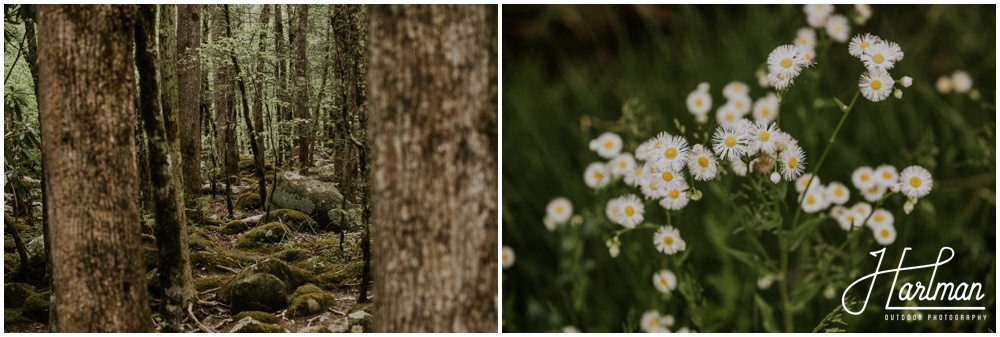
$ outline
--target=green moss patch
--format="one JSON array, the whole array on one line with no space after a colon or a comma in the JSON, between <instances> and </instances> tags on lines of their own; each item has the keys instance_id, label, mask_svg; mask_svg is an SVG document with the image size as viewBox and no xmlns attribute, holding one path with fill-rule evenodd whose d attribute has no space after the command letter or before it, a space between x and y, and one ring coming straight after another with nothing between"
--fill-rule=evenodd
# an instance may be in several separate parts
<instances>
[{"instance_id":1,"label":"green moss patch","mask_svg":"<svg viewBox=\"0 0 1000 337\"><path fill-rule=\"evenodd\" d=\"M245 311L240 313L233 317L233 320L238 322L247 317L250 317L257 321L261 323L268 324L280 324L280 319L273 315L269 313L258 311Z\"/></svg>"},{"instance_id":2,"label":"green moss patch","mask_svg":"<svg viewBox=\"0 0 1000 337\"><path fill-rule=\"evenodd\" d=\"M21 308L27 298L36 293L36 291L34 287L25 283L9 283L4 285L4 296L5 308Z\"/></svg>"},{"instance_id":3,"label":"green moss patch","mask_svg":"<svg viewBox=\"0 0 1000 337\"><path fill-rule=\"evenodd\" d=\"M299 231L304 229L313 230L317 229L317 223L306 214L296 210L288 209L277 209L269 212L266 218L261 219L261 223L279 222L283 223L295 230Z\"/></svg>"},{"instance_id":4,"label":"green moss patch","mask_svg":"<svg viewBox=\"0 0 1000 337\"><path fill-rule=\"evenodd\" d=\"M215 269L215 266L222 266L230 268L239 269L254 262L253 258L236 253L232 253L228 251L222 251L215 253L200 251L195 251L190 254L192 266L193 269L204 270Z\"/></svg>"},{"instance_id":5,"label":"green moss patch","mask_svg":"<svg viewBox=\"0 0 1000 337\"><path fill-rule=\"evenodd\" d=\"M315 285L310 283L311 284L306 284L299 287L295 290L291 297L293 298L298 297L305 294L314 293L321 293L323 292L320 288Z\"/></svg>"},{"instance_id":6,"label":"green moss patch","mask_svg":"<svg viewBox=\"0 0 1000 337\"><path fill-rule=\"evenodd\" d=\"M196 290L200 292L215 288L219 288L220 287L231 279L232 279L233 275L216 275L214 276L196 278L194 281Z\"/></svg>"},{"instance_id":7,"label":"green moss patch","mask_svg":"<svg viewBox=\"0 0 1000 337\"><path fill-rule=\"evenodd\" d=\"M24 317L37 322L47 323L49 318L50 292L46 291L47 292L38 293L28 297L25 301L21 313Z\"/></svg>"},{"instance_id":8,"label":"green moss patch","mask_svg":"<svg viewBox=\"0 0 1000 337\"><path fill-rule=\"evenodd\" d=\"M248 192L239 195L234 206L235 209L243 211L257 209L261 208L261 198L258 193ZM253 183L256 184L255 180Z\"/></svg>"},{"instance_id":9,"label":"green moss patch","mask_svg":"<svg viewBox=\"0 0 1000 337\"><path fill-rule=\"evenodd\" d=\"M234 324L232 329L228 332L233 333L282 333L287 331L280 325L263 323L256 320L251 317L247 317Z\"/></svg>"},{"instance_id":10,"label":"green moss patch","mask_svg":"<svg viewBox=\"0 0 1000 337\"><path fill-rule=\"evenodd\" d=\"M229 234L229 235L242 233L246 231L250 228L249 224L241 220L234 220L225 224L222 228L220 232L223 234Z\"/></svg>"},{"instance_id":11,"label":"green moss patch","mask_svg":"<svg viewBox=\"0 0 1000 337\"><path fill-rule=\"evenodd\" d=\"M24 331L28 329L34 322L28 319L23 316L21 308L5 308L4 319L4 332Z\"/></svg>"},{"instance_id":12,"label":"green moss patch","mask_svg":"<svg viewBox=\"0 0 1000 337\"><path fill-rule=\"evenodd\" d=\"M275 222L257 227L241 235L237 240L236 247L241 249L256 250L267 247L270 244L278 243L288 239L291 231L288 227L280 223Z\"/></svg>"},{"instance_id":13,"label":"green moss patch","mask_svg":"<svg viewBox=\"0 0 1000 337\"><path fill-rule=\"evenodd\" d=\"M273 257L281 260L287 262L294 262L306 259L308 255L307 251L297 248L292 248L290 249L286 249L272 255Z\"/></svg>"}]
</instances>

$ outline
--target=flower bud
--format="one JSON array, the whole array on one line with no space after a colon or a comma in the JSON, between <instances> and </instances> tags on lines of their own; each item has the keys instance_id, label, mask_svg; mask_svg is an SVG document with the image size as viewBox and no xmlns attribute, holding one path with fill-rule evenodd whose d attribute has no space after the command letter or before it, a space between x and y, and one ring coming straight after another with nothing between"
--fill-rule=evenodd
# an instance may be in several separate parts
<instances>
[{"instance_id":1,"label":"flower bud","mask_svg":"<svg viewBox=\"0 0 1000 337\"><path fill-rule=\"evenodd\" d=\"M778 172L772 172L771 176L770 174L770 179L774 184L778 184L778 181L779 183L781 177L780 176Z\"/></svg>"},{"instance_id":2,"label":"flower bud","mask_svg":"<svg viewBox=\"0 0 1000 337\"><path fill-rule=\"evenodd\" d=\"M903 95L903 94L902 90L901 90L897 88L897 89L894 90L894 95L897 99L901 99Z\"/></svg>"},{"instance_id":3,"label":"flower bud","mask_svg":"<svg viewBox=\"0 0 1000 337\"><path fill-rule=\"evenodd\" d=\"M910 198L903 206L905 214L910 214L912 211L915 205L916 201L916 199L912 198Z\"/></svg>"},{"instance_id":4,"label":"flower bud","mask_svg":"<svg viewBox=\"0 0 1000 337\"><path fill-rule=\"evenodd\" d=\"M912 84L912 78L908 76L904 76L900 81L904 88L905 87L910 87Z\"/></svg>"},{"instance_id":5,"label":"flower bud","mask_svg":"<svg viewBox=\"0 0 1000 337\"><path fill-rule=\"evenodd\" d=\"M555 223L547 216L546 215L543 219L543 223L544 223L546 229L551 232L555 231L556 227L556 223Z\"/></svg>"}]
</instances>

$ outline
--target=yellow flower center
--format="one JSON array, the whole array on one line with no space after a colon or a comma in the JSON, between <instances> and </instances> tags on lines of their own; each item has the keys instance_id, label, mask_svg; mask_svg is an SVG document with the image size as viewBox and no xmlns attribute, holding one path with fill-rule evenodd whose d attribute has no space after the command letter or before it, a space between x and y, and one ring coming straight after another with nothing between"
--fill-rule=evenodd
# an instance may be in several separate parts
<instances>
[{"instance_id":1,"label":"yellow flower center","mask_svg":"<svg viewBox=\"0 0 1000 337\"><path fill-rule=\"evenodd\" d=\"M737 108L741 108L743 107L743 103L742 101L739 101L735 102L735 104Z\"/></svg>"},{"instance_id":2,"label":"yellow flower center","mask_svg":"<svg viewBox=\"0 0 1000 337\"><path fill-rule=\"evenodd\" d=\"M763 141L768 141L769 139L769 133L766 131L761 131L759 135L760 140Z\"/></svg>"},{"instance_id":3,"label":"yellow flower center","mask_svg":"<svg viewBox=\"0 0 1000 337\"><path fill-rule=\"evenodd\" d=\"M642 169L640 168L636 169L635 168L634 175L636 177L638 177L642 175Z\"/></svg>"},{"instance_id":4,"label":"yellow flower center","mask_svg":"<svg viewBox=\"0 0 1000 337\"><path fill-rule=\"evenodd\" d=\"M841 188L837 187L834 192L835 195L839 197L843 195L843 192Z\"/></svg>"},{"instance_id":5,"label":"yellow flower center","mask_svg":"<svg viewBox=\"0 0 1000 337\"><path fill-rule=\"evenodd\" d=\"M728 136L725 140L725 144L726 146L731 148L735 146L736 144L736 140L734 136Z\"/></svg>"},{"instance_id":6,"label":"yellow flower center","mask_svg":"<svg viewBox=\"0 0 1000 337\"><path fill-rule=\"evenodd\" d=\"M695 101L695 105L698 106L702 106L703 104L703 100L701 98L697 98Z\"/></svg>"},{"instance_id":7,"label":"yellow flower center","mask_svg":"<svg viewBox=\"0 0 1000 337\"><path fill-rule=\"evenodd\" d=\"M843 28L843 27L838 25L834 27L834 31L840 33L838 32L842 32Z\"/></svg>"},{"instance_id":8,"label":"yellow flower center","mask_svg":"<svg viewBox=\"0 0 1000 337\"><path fill-rule=\"evenodd\" d=\"M624 212L627 216L631 216L633 215L635 211L633 207L630 205L629 205L625 207Z\"/></svg>"},{"instance_id":9,"label":"yellow flower center","mask_svg":"<svg viewBox=\"0 0 1000 337\"><path fill-rule=\"evenodd\" d=\"M874 219L875 221L880 223L884 221L884 216L881 214L876 214L874 217Z\"/></svg>"},{"instance_id":10,"label":"yellow flower center","mask_svg":"<svg viewBox=\"0 0 1000 337\"><path fill-rule=\"evenodd\" d=\"M662 179L665 181L671 181L673 178L673 176L671 172L670 171L666 171L662 173Z\"/></svg>"},{"instance_id":11,"label":"yellow flower center","mask_svg":"<svg viewBox=\"0 0 1000 337\"><path fill-rule=\"evenodd\" d=\"M788 161L788 166L794 169L795 168L797 167L798 161L796 157L790 157ZM808 180L806 180L804 184L807 186L808 186Z\"/></svg>"},{"instance_id":12,"label":"yellow flower center","mask_svg":"<svg viewBox=\"0 0 1000 337\"><path fill-rule=\"evenodd\" d=\"M618 164L619 167L621 168L625 168L627 163L624 161L620 161Z\"/></svg>"},{"instance_id":13,"label":"yellow flower center","mask_svg":"<svg viewBox=\"0 0 1000 337\"><path fill-rule=\"evenodd\" d=\"M855 219L854 215L848 215L847 218L849 221L853 223L854 219Z\"/></svg>"},{"instance_id":14,"label":"yellow flower center","mask_svg":"<svg viewBox=\"0 0 1000 337\"><path fill-rule=\"evenodd\" d=\"M508 255L505 253L503 253L502 255L502 259L505 263L508 259Z\"/></svg>"},{"instance_id":15,"label":"yellow flower center","mask_svg":"<svg viewBox=\"0 0 1000 337\"><path fill-rule=\"evenodd\" d=\"M733 114L729 113L727 113L725 117L726 120L729 121L733 121L734 118Z\"/></svg>"},{"instance_id":16,"label":"yellow flower center","mask_svg":"<svg viewBox=\"0 0 1000 337\"><path fill-rule=\"evenodd\" d=\"M677 150L674 148L670 148L666 150L664 154L666 158L671 159L675 158L677 154Z\"/></svg>"},{"instance_id":17,"label":"yellow flower center","mask_svg":"<svg viewBox=\"0 0 1000 337\"><path fill-rule=\"evenodd\" d=\"M671 190L669 194L670 197L675 199L679 197L679 191L677 190Z\"/></svg>"},{"instance_id":18,"label":"yellow flower center","mask_svg":"<svg viewBox=\"0 0 1000 337\"><path fill-rule=\"evenodd\" d=\"M875 63L882 63L884 60L884 56L881 54L877 54L873 56L872 59Z\"/></svg>"},{"instance_id":19,"label":"yellow flower center","mask_svg":"<svg viewBox=\"0 0 1000 337\"><path fill-rule=\"evenodd\" d=\"M875 90L879 90L881 87L881 82L878 80L872 80L870 84L870 87Z\"/></svg>"},{"instance_id":20,"label":"yellow flower center","mask_svg":"<svg viewBox=\"0 0 1000 337\"><path fill-rule=\"evenodd\" d=\"M651 318L649 322L649 326L654 327L659 325L658 320L657 318Z\"/></svg>"},{"instance_id":21,"label":"yellow flower center","mask_svg":"<svg viewBox=\"0 0 1000 337\"><path fill-rule=\"evenodd\" d=\"M922 184L922 182L920 178L915 176L911 178L909 182L911 186L915 188L919 188Z\"/></svg>"},{"instance_id":22,"label":"yellow flower center","mask_svg":"<svg viewBox=\"0 0 1000 337\"><path fill-rule=\"evenodd\" d=\"M609 140L608 140L604 142L604 147L607 149L611 149L613 146L613 142Z\"/></svg>"},{"instance_id":23,"label":"yellow flower center","mask_svg":"<svg viewBox=\"0 0 1000 337\"><path fill-rule=\"evenodd\" d=\"M806 45L807 43L808 45L808 39L805 37L801 37L800 40L800 44Z\"/></svg>"},{"instance_id":24,"label":"yellow flower center","mask_svg":"<svg viewBox=\"0 0 1000 337\"><path fill-rule=\"evenodd\" d=\"M890 231L886 229L881 229L880 234L883 238L888 238L890 235Z\"/></svg>"},{"instance_id":25,"label":"yellow flower center","mask_svg":"<svg viewBox=\"0 0 1000 337\"><path fill-rule=\"evenodd\" d=\"M698 157L697 163L703 168L707 168L707 167L709 164L709 160L705 157L700 157L699 159Z\"/></svg>"},{"instance_id":26,"label":"yellow flower center","mask_svg":"<svg viewBox=\"0 0 1000 337\"><path fill-rule=\"evenodd\" d=\"M870 45L868 41L864 41L860 44L860 48L863 49L867 48Z\"/></svg>"},{"instance_id":27,"label":"yellow flower center","mask_svg":"<svg viewBox=\"0 0 1000 337\"><path fill-rule=\"evenodd\" d=\"M762 108L761 114L766 117L769 116L769 112L770 112L768 108L764 107L765 108Z\"/></svg>"},{"instance_id":28,"label":"yellow flower center","mask_svg":"<svg viewBox=\"0 0 1000 337\"><path fill-rule=\"evenodd\" d=\"M806 61L811 61L811 57L812 58L810 54L807 53L803 55Z\"/></svg>"},{"instance_id":29,"label":"yellow flower center","mask_svg":"<svg viewBox=\"0 0 1000 337\"><path fill-rule=\"evenodd\" d=\"M815 197L811 195L807 197L807 203L811 205L815 203L816 201Z\"/></svg>"},{"instance_id":30,"label":"yellow flower center","mask_svg":"<svg viewBox=\"0 0 1000 337\"><path fill-rule=\"evenodd\" d=\"M601 180L603 176L600 172L595 171L593 174L593 176L595 179L596 180Z\"/></svg>"},{"instance_id":31,"label":"yellow flower center","mask_svg":"<svg viewBox=\"0 0 1000 337\"><path fill-rule=\"evenodd\" d=\"M891 177L891 173L887 171L883 172L883 178L886 179L890 179Z\"/></svg>"},{"instance_id":32,"label":"yellow flower center","mask_svg":"<svg viewBox=\"0 0 1000 337\"><path fill-rule=\"evenodd\" d=\"M784 58L780 63L783 68L790 68L792 65L792 60L789 58Z\"/></svg>"},{"instance_id":33,"label":"yellow flower center","mask_svg":"<svg viewBox=\"0 0 1000 337\"><path fill-rule=\"evenodd\" d=\"M672 236L668 235L665 235L663 239L663 243L667 245L671 245L674 243L674 239Z\"/></svg>"},{"instance_id":34,"label":"yellow flower center","mask_svg":"<svg viewBox=\"0 0 1000 337\"><path fill-rule=\"evenodd\" d=\"M670 285L669 284L669 282L667 278L665 277L661 277L660 280L661 285L666 286Z\"/></svg>"},{"instance_id":35,"label":"yellow flower center","mask_svg":"<svg viewBox=\"0 0 1000 337\"><path fill-rule=\"evenodd\" d=\"M555 209L555 213L558 214L562 214L564 212L564 208L561 206L557 206Z\"/></svg>"},{"instance_id":36,"label":"yellow flower center","mask_svg":"<svg viewBox=\"0 0 1000 337\"><path fill-rule=\"evenodd\" d=\"M868 181L869 177L869 175L864 173L860 175L860 179L863 181Z\"/></svg>"}]
</instances>

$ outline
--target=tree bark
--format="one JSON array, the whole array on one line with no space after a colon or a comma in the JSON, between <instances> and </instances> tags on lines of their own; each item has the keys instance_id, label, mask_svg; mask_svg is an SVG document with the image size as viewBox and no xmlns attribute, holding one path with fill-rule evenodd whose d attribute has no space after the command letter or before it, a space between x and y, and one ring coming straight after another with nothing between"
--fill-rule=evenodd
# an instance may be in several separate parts
<instances>
[{"instance_id":1,"label":"tree bark","mask_svg":"<svg viewBox=\"0 0 1000 337\"><path fill-rule=\"evenodd\" d=\"M178 67L178 83L183 99L178 100L178 114L180 122L180 131L182 158L181 162L185 199L191 201L200 196L202 182L201 167L201 119L200 115L201 95L201 69L200 64L201 32L200 28L201 10L201 5L177 5L178 17L177 39Z\"/></svg>"},{"instance_id":2,"label":"tree bark","mask_svg":"<svg viewBox=\"0 0 1000 337\"><path fill-rule=\"evenodd\" d=\"M171 167L173 171L173 181L177 183L179 188L183 186L181 169L183 165L180 154L180 150L178 110L179 101L178 97L177 40L177 6L168 4L159 6L159 54L163 61L157 64L160 68L161 100L161 108L166 135L171 154ZM178 188L177 193L182 196L183 190Z\"/></svg>"},{"instance_id":3,"label":"tree bark","mask_svg":"<svg viewBox=\"0 0 1000 337\"><path fill-rule=\"evenodd\" d=\"M233 115L234 110L230 108L232 101L230 82L230 63L220 54L216 66L214 84L216 121L218 144L218 155L224 179L229 179L226 175L238 172L238 157L236 149L235 125L235 119ZM216 5L216 11L213 15L214 22L212 36L213 43L218 43L225 35L225 22L223 12L223 5Z\"/></svg>"},{"instance_id":4,"label":"tree bark","mask_svg":"<svg viewBox=\"0 0 1000 337\"><path fill-rule=\"evenodd\" d=\"M185 318L184 309L188 302L196 300L189 256L186 224L184 211L185 205L173 166L179 156L179 148L175 150L173 145L178 139L171 140L167 121L172 120L171 111L162 109L161 98L166 101L159 91L159 84L168 82L158 76L159 72L156 50L156 27L157 5L139 5L139 21L135 32L136 52L136 62L139 75L140 109L146 136L153 195L155 224L155 233L158 251L157 269L164 294L160 312L165 323L161 332L183 332L182 323ZM161 15L161 24L168 20Z\"/></svg>"},{"instance_id":5,"label":"tree bark","mask_svg":"<svg viewBox=\"0 0 1000 337\"><path fill-rule=\"evenodd\" d=\"M152 332L140 240L139 213L136 201L138 181L133 133L135 88L131 40L135 22L135 7L124 5L39 5L38 10L39 74L40 111L43 131L47 136L43 140L43 159L47 167L60 169L46 171L51 241L52 246L55 330L63 332Z\"/></svg>"},{"instance_id":6,"label":"tree bark","mask_svg":"<svg viewBox=\"0 0 1000 337\"><path fill-rule=\"evenodd\" d=\"M230 51L229 55L233 63L235 74L240 92L242 105L244 114L244 121L247 126L247 133L252 154L254 158L254 166L256 175L258 179L259 195L266 195L266 183L264 175L263 152L262 142L258 141L258 133L259 127L255 126L250 118L245 85L243 77L241 75L241 69L238 61L234 53ZM231 29L231 25L229 17L228 5L223 4L226 25L226 38L232 38Z\"/></svg>"},{"instance_id":7,"label":"tree bark","mask_svg":"<svg viewBox=\"0 0 1000 337\"><path fill-rule=\"evenodd\" d=\"M372 159L371 181L375 252L375 293L377 297L375 330L399 332L497 332L497 217L497 9L496 5L455 6L426 6L394 5L370 7L370 52L369 95L372 99L368 128Z\"/></svg>"},{"instance_id":8,"label":"tree bark","mask_svg":"<svg viewBox=\"0 0 1000 337\"><path fill-rule=\"evenodd\" d=\"M263 107L263 82L262 78L265 74L264 61L265 57L264 52L266 45L266 30L270 17L270 5L264 4L260 19L261 28L259 39L258 61L256 65L256 93L254 102L253 111L254 127L259 138L257 138L257 146L262 152L262 159L266 155L264 137L263 138L264 130ZM265 164L261 162L262 167ZM265 195L263 192L261 196Z\"/></svg>"},{"instance_id":9,"label":"tree bark","mask_svg":"<svg viewBox=\"0 0 1000 337\"><path fill-rule=\"evenodd\" d=\"M307 75L308 61L306 58L306 51L308 12L308 5L298 5L296 16L297 22L297 27L295 35L295 46L293 59L295 63L294 70L294 84L295 96L293 103L295 118L309 120L308 103L308 82ZM309 147L310 139L309 134L312 127L306 123L299 123L297 129L299 166L304 169L311 166L309 151Z\"/></svg>"},{"instance_id":10,"label":"tree bark","mask_svg":"<svg viewBox=\"0 0 1000 337\"><path fill-rule=\"evenodd\" d=\"M289 53L285 44L285 35L283 29L281 4L276 4L274 16L275 24L275 56L277 60L276 75L278 101L276 104L275 111L278 122L291 120L289 112L289 108L285 106L288 102L287 86L288 78L286 60ZM276 165L280 165L287 156L290 151L288 143L285 139L283 129L279 123L279 135L278 140L280 144L280 150L277 151L276 161Z\"/></svg>"}]
</instances>

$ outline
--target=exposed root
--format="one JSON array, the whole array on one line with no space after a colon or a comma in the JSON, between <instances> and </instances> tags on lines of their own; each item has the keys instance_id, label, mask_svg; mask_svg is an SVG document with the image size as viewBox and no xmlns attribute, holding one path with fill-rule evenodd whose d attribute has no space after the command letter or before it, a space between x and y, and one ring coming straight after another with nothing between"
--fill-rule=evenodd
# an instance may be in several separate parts
<instances>
[{"instance_id":1,"label":"exposed root","mask_svg":"<svg viewBox=\"0 0 1000 337\"><path fill-rule=\"evenodd\" d=\"M192 309L193 307L193 303L189 302L187 310L190 318L194 321L201 331L208 333L216 333L213 330L205 326L198 320L194 314Z\"/></svg>"}]
</instances>

